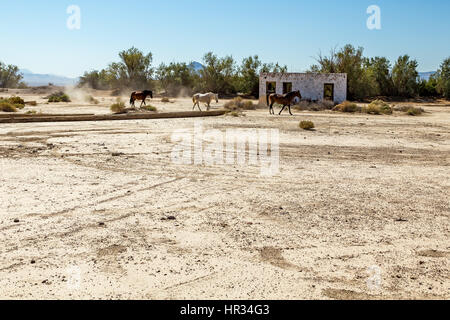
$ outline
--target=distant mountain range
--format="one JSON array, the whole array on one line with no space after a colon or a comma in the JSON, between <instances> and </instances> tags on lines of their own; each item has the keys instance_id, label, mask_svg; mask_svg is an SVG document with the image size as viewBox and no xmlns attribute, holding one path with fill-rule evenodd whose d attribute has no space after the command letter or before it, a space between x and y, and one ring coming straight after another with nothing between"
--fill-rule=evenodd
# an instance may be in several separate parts
<instances>
[{"instance_id":1,"label":"distant mountain range","mask_svg":"<svg viewBox=\"0 0 450 320\"><path fill-rule=\"evenodd\" d=\"M36 74L29 70L25 69L21 69L20 71L23 75L23 81L29 86L46 86L50 83L57 86L63 86L74 85L78 82L79 78L72 78L61 76L50 74Z\"/></svg>"},{"instance_id":2,"label":"distant mountain range","mask_svg":"<svg viewBox=\"0 0 450 320\"><path fill-rule=\"evenodd\" d=\"M72 78L51 74L40 74L34 73L27 69L21 69L20 71L23 75L23 81L29 86L46 86L50 83L57 86L68 86L77 84L80 78ZM195 61L191 63L194 70L198 72L205 67L200 63Z\"/></svg>"},{"instance_id":3,"label":"distant mountain range","mask_svg":"<svg viewBox=\"0 0 450 320\"><path fill-rule=\"evenodd\" d=\"M200 63L195 61L191 63L191 65L196 72L197 70L197 72L203 69L205 67Z\"/></svg>"}]
</instances>

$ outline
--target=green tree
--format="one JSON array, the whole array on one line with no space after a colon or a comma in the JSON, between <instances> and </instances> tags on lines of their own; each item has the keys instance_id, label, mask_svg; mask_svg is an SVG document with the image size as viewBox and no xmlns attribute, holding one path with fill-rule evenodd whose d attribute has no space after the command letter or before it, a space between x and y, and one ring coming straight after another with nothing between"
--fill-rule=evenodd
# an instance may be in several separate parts
<instances>
[{"instance_id":1,"label":"green tree","mask_svg":"<svg viewBox=\"0 0 450 320\"><path fill-rule=\"evenodd\" d=\"M446 59L445 59L441 65L440 68L437 73L437 91L447 99L450 99L450 57Z\"/></svg>"},{"instance_id":2,"label":"green tree","mask_svg":"<svg viewBox=\"0 0 450 320\"><path fill-rule=\"evenodd\" d=\"M145 54L141 51L134 47L119 53L120 61L111 63L105 70L86 72L80 79L79 86L87 85L93 88L100 88L98 89L108 88L112 89L114 88L145 89L151 88L152 84L152 78L153 70L151 66L152 62L152 53Z\"/></svg>"},{"instance_id":3,"label":"green tree","mask_svg":"<svg viewBox=\"0 0 450 320\"><path fill-rule=\"evenodd\" d=\"M14 88L21 87L25 86L23 82L20 81L23 79L23 75L19 72L19 68L17 66L11 65L5 65L4 63L0 62L0 88Z\"/></svg>"},{"instance_id":4,"label":"green tree","mask_svg":"<svg viewBox=\"0 0 450 320\"><path fill-rule=\"evenodd\" d=\"M348 83L347 90L349 99L361 99L377 94L377 89L374 75L367 71L364 64L365 60L362 47L356 48L349 44L338 51L332 50L329 56L322 56L320 53L316 60L318 64L312 66L309 72L322 73L346 73Z\"/></svg>"},{"instance_id":5,"label":"green tree","mask_svg":"<svg viewBox=\"0 0 450 320\"><path fill-rule=\"evenodd\" d=\"M236 74L236 69L234 59L230 56L219 58L211 52L209 52L203 57L204 67L201 71L200 69L201 83L201 89L205 91L209 91L222 94L230 94L236 92L235 83L237 75Z\"/></svg>"},{"instance_id":6,"label":"green tree","mask_svg":"<svg viewBox=\"0 0 450 320\"><path fill-rule=\"evenodd\" d=\"M434 75L432 75L428 80L422 79L418 84L418 92L420 96L427 97L437 96L438 95L437 86L438 81Z\"/></svg>"},{"instance_id":7,"label":"green tree","mask_svg":"<svg viewBox=\"0 0 450 320\"><path fill-rule=\"evenodd\" d=\"M285 73L289 70L288 69L286 65L282 66L277 62L278 63L264 63L261 68L260 73Z\"/></svg>"},{"instance_id":8,"label":"green tree","mask_svg":"<svg viewBox=\"0 0 450 320\"><path fill-rule=\"evenodd\" d=\"M81 87L89 87L95 89L110 89L110 85L108 81L108 78L107 71L103 69L104 70L98 71L96 70L88 72L85 72L83 76L80 77L78 85Z\"/></svg>"},{"instance_id":9,"label":"green tree","mask_svg":"<svg viewBox=\"0 0 450 320\"><path fill-rule=\"evenodd\" d=\"M262 64L257 55L251 56L243 59L242 64L239 69L238 90L243 93L253 95L251 96L257 97L259 93L259 71Z\"/></svg>"},{"instance_id":10,"label":"green tree","mask_svg":"<svg viewBox=\"0 0 450 320\"><path fill-rule=\"evenodd\" d=\"M156 78L159 82L160 86L170 95L174 96L183 93L187 94L191 94L199 77L193 68L191 64L181 63L171 63L167 65L163 63L156 69Z\"/></svg>"},{"instance_id":11,"label":"green tree","mask_svg":"<svg viewBox=\"0 0 450 320\"><path fill-rule=\"evenodd\" d=\"M374 58L366 58L364 65L369 78L371 78L375 82L376 88L373 90L376 91L376 95L382 95L386 96L391 95L393 86L392 79L390 71L391 65L388 59L384 57L376 57Z\"/></svg>"},{"instance_id":12,"label":"green tree","mask_svg":"<svg viewBox=\"0 0 450 320\"><path fill-rule=\"evenodd\" d=\"M392 77L395 93L400 96L407 97L412 97L418 93L418 77L419 75L417 70L418 64L416 60L411 60L408 55L404 55L399 57L393 68L392 73Z\"/></svg>"}]
</instances>

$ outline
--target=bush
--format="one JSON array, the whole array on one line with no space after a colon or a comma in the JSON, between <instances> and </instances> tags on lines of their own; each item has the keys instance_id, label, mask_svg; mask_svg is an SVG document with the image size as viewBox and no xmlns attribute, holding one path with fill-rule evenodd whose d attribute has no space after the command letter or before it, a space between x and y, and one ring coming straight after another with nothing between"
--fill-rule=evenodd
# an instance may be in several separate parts
<instances>
[{"instance_id":1,"label":"bush","mask_svg":"<svg viewBox=\"0 0 450 320\"><path fill-rule=\"evenodd\" d=\"M344 102L338 105L332 109L333 111L344 112L352 113L359 112L361 111L361 107L358 106L354 103L347 101Z\"/></svg>"},{"instance_id":2,"label":"bush","mask_svg":"<svg viewBox=\"0 0 450 320\"><path fill-rule=\"evenodd\" d=\"M142 109L153 112L156 112L157 110L157 108L153 106L149 105L150 106L143 106Z\"/></svg>"},{"instance_id":3,"label":"bush","mask_svg":"<svg viewBox=\"0 0 450 320\"><path fill-rule=\"evenodd\" d=\"M232 110L256 110L256 106L253 102L249 100L245 101L240 97L237 97L232 100L228 102L224 105L225 109Z\"/></svg>"},{"instance_id":4,"label":"bush","mask_svg":"<svg viewBox=\"0 0 450 320\"><path fill-rule=\"evenodd\" d=\"M163 97L161 100L162 103L169 103L170 101L170 99L166 97Z\"/></svg>"},{"instance_id":5,"label":"bush","mask_svg":"<svg viewBox=\"0 0 450 320\"><path fill-rule=\"evenodd\" d=\"M422 108L413 107L409 108L406 112L408 115L412 116L416 116L420 115L425 111Z\"/></svg>"},{"instance_id":6,"label":"bush","mask_svg":"<svg viewBox=\"0 0 450 320\"><path fill-rule=\"evenodd\" d=\"M0 98L0 102L4 104L4 108L9 110L11 109L10 107L6 107L6 103L7 104L11 105L15 109L22 109L25 107L25 103L24 100L19 97L11 97L6 99L4 98ZM5 111L8 112L16 112L17 110L15 111Z\"/></svg>"},{"instance_id":7,"label":"bush","mask_svg":"<svg viewBox=\"0 0 450 320\"><path fill-rule=\"evenodd\" d=\"M25 105L25 101L22 98L14 96L15 97L11 97L8 99L9 103L14 104L16 104Z\"/></svg>"},{"instance_id":8,"label":"bush","mask_svg":"<svg viewBox=\"0 0 450 320\"><path fill-rule=\"evenodd\" d=\"M65 102L71 102L70 97L66 94L65 93L60 91L61 92L53 93L52 95L48 96L48 102L52 103Z\"/></svg>"},{"instance_id":9,"label":"bush","mask_svg":"<svg viewBox=\"0 0 450 320\"><path fill-rule=\"evenodd\" d=\"M1 103L0 101L0 111L7 112L17 112L17 108L12 104L11 103L2 101Z\"/></svg>"},{"instance_id":10,"label":"bush","mask_svg":"<svg viewBox=\"0 0 450 320\"><path fill-rule=\"evenodd\" d=\"M315 128L315 126L313 122L311 121L302 121L299 123L299 127L304 130L311 130Z\"/></svg>"},{"instance_id":11,"label":"bush","mask_svg":"<svg viewBox=\"0 0 450 320\"><path fill-rule=\"evenodd\" d=\"M124 113L126 108L125 107L125 103L121 101L118 100L116 103L110 106L110 110L114 113L117 114Z\"/></svg>"},{"instance_id":12,"label":"bush","mask_svg":"<svg viewBox=\"0 0 450 320\"><path fill-rule=\"evenodd\" d=\"M414 116L420 115L425 112L424 109L416 107L406 106L398 106L400 107L396 107L395 110L396 111L404 112L409 115Z\"/></svg>"},{"instance_id":13,"label":"bush","mask_svg":"<svg viewBox=\"0 0 450 320\"><path fill-rule=\"evenodd\" d=\"M381 100L375 100L368 105L368 107L363 109L363 111L369 114L373 114L378 115L383 114L390 115L393 113L393 109L388 104Z\"/></svg>"}]
</instances>

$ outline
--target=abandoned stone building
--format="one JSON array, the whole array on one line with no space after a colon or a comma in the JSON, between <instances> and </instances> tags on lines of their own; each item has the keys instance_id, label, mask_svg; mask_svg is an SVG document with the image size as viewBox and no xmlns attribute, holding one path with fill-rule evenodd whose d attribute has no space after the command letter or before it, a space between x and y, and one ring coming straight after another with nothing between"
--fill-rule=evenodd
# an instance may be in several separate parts
<instances>
[{"instance_id":1,"label":"abandoned stone building","mask_svg":"<svg viewBox=\"0 0 450 320\"><path fill-rule=\"evenodd\" d=\"M271 93L284 94L293 91L300 90L303 99L315 101L330 100L336 103L341 103L347 99L347 74L335 73L337 74L292 73L262 73L260 76L260 87L259 91L260 103L266 103L266 95Z\"/></svg>"}]
</instances>

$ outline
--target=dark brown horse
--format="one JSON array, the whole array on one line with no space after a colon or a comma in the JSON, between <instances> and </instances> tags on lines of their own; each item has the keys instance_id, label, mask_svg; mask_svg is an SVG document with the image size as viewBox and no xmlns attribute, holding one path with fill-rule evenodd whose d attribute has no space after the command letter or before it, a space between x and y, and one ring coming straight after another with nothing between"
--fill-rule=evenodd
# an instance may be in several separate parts
<instances>
[{"instance_id":1,"label":"dark brown horse","mask_svg":"<svg viewBox=\"0 0 450 320\"><path fill-rule=\"evenodd\" d=\"M293 115L291 111L291 105L296 97L300 98L298 99L303 99L299 90L282 95L278 94L273 94L267 95L267 104L269 107L269 111L271 115L274 114L273 105L276 103L280 104L283 106L279 114L280 116L286 106L288 106L290 115Z\"/></svg>"},{"instance_id":2,"label":"dark brown horse","mask_svg":"<svg viewBox=\"0 0 450 320\"><path fill-rule=\"evenodd\" d=\"M140 108L141 108L143 104L146 105L145 101L148 96L153 99L153 92L149 90L145 90L141 92L134 92L131 94L130 103L131 106L135 107L135 101L138 100L142 101Z\"/></svg>"}]
</instances>

